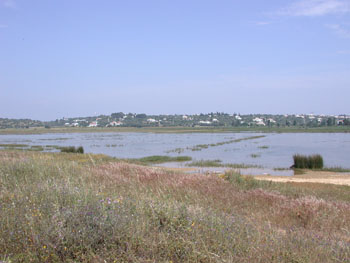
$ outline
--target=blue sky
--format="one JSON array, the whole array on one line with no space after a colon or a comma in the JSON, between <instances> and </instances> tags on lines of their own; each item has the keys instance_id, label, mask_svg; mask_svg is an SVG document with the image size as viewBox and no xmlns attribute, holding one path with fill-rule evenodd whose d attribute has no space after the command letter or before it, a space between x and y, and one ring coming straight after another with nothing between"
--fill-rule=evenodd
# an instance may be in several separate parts
<instances>
[{"instance_id":1,"label":"blue sky","mask_svg":"<svg viewBox=\"0 0 350 263\"><path fill-rule=\"evenodd\" d=\"M226 0L131 0L125 1L113 0L62 0L58 1L36 0L0 0L0 117L50 120L63 117L84 116L122 111L153 114L224 112L233 113L283 113L349 114L350 82L350 0L300 0L296 1Z\"/></svg>"}]
</instances>

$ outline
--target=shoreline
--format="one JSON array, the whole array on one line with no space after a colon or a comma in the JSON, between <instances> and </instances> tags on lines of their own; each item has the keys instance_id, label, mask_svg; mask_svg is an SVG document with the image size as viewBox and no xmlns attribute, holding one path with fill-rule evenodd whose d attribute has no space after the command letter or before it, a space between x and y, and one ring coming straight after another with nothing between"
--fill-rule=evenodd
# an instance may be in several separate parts
<instances>
[{"instance_id":1,"label":"shoreline","mask_svg":"<svg viewBox=\"0 0 350 263\"><path fill-rule=\"evenodd\" d=\"M138 128L134 127L110 127L82 128L84 127L74 128L57 127L46 129L48 128L41 127L24 129L16 128L0 129L0 135L11 135L40 134L63 133L88 133L107 132L105 133L124 132L149 133L234 133L245 132L268 133L350 133L350 127L317 127L313 128L291 127L284 127L280 128L276 127L142 127Z\"/></svg>"}]
</instances>

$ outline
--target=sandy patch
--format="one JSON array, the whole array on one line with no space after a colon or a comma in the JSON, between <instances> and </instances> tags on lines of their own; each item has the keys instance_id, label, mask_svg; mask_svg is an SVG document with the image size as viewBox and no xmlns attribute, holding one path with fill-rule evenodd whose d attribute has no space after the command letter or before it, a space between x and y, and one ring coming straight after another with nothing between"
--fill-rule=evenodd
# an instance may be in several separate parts
<instances>
[{"instance_id":1,"label":"sandy patch","mask_svg":"<svg viewBox=\"0 0 350 263\"><path fill-rule=\"evenodd\" d=\"M305 173L301 175L286 176L264 175L254 175L254 178L260 180L264 180L278 182L289 182L310 183L322 183L327 184L346 185L350 185L350 173L341 173L325 171L315 171L305 170ZM200 172L199 168L191 167L172 168L170 167L161 167L157 166L159 167L154 167L155 169L159 169L176 172L193 173L202 174L206 174L204 171ZM207 172L211 174L216 174L221 172L209 171Z\"/></svg>"},{"instance_id":2,"label":"sandy patch","mask_svg":"<svg viewBox=\"0 0 350 263\"><path fill-rule=\"evenodd\" d=\"M350 173L343 173L316 171L306 171L306 173L301 175L288 176L271 176L265 175L255 176L256 179L261 180L267 180L277 182L291 182L314 183L321 183L330 184L345 185L349 185L350 187Z\"/></svg>"}]
</instances>

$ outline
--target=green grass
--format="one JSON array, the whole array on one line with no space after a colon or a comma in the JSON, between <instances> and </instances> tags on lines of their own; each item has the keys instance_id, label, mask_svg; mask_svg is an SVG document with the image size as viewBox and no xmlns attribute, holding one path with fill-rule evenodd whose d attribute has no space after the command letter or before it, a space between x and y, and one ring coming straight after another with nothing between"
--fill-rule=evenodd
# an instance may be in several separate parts
<instances>
[{"instance_id":1,"label":"green grass","mask_svg":"<svg viewBox=\"0 0 350 263\"><path fill-rule=\"evenodd\" d=\"M258 136L251 136L238 139L229 140L216 143L208 144L199 144L191 147L183 148L177 148L173 150L168 151L169 153L171 152L175 152L180 153L186 150L196 151L200 151L204 149L208 149L210 147L214 147L221 146L227 144L237 143L242 141L258 139L261 138L266 137L266 135L260 135Z\"/></svg>"},{"instance_id":2,"label":"green grass","mask_svg":"<svg viewBox=\"0 0 350 263\"><path fill-rule=\"evenodd\" d=\"M262 156L259 154L251 154L250 156L253 158L258 158Z\"/></svg>"},{"instance_id":3,"label":"green grass","mask_svg":"<svg viewBox=\"0 0 350 263\"><path fill-rule=\"evenodd\" d=\"M192 147L186 148L194 151L199 151L203 149L206 149L210 147L214 147L221 146L227 144L237 143L242 141L258 139L261 138L266 137L265 135L262 135L258 136L251 136L243 138L230 140L216 143L210 144L202 144L196 145Z\"/></svg>"},{"instance_id":4,"label":"green grass","mask_svg":"<svg viewBox=\"0 0 350 263\"><path fill-rule=\"evenodd\" d=\"M190 163L186 164L186 166L193 167L223 167L222 161L218 159L216 160L206 160L194 161Z\"/></svg>"},{"instance_id":5,"label":"green grass","mask_svg":"<svg viewBox=\"0 0 350 263\"><path fill-rule=\"evenodd\" d=\"M191 161L192 159L191 157L187 156L179 156L175 157L165 156L161 156L155 155L157 156L150 156L137 159L129 159L132 161L143 164L157 164L171 162L180 162Z\"/></svg>"},{"instance_id":6,"label":"green grass","mask_svg":"<svg viewBox=\"0 0 350 263\"><path fill-rule=\"evenodd\" d=\"M60 150L61 146L55 145L45 145L45 148L50 149L55 149Z\"/></svg>"},{"instance_id":7,"label":"green grass","mask_svg":"<svg viewBox=\"0 0 350 263\"><path fill-rule=\"evenodd\" d=\"M4 148L6 150L12 150L37 151L44 151L49 150L49 151L54 149L61 150L62 147L61 146L53 145L37 145L19 144L0 144L0 147Z\"/></svg>"},{"instance_id":8,"label":"green grass","mask_svg":"<svg viewBox=\"0 0 350 263\"><path fill-rule=\"evenodd\" d=\"M50 138L40 139L38 140L45 141L63 141L71 139L72 138L59 137L61 138Z\"/></svg>"},{"instance_id":9,"label":"green grass","mask_svg":"<svg viewBox=\"0 0 350 263\"><path fill-rule=\"evenodd\" d=\"M293 168L294 174L295 175L302 175L306 173L304 169Z\"/></svg>"},{"instance_id":10,"label":"green grass","mask_svg":"<svg viewBox=\"0 0 350 263\"><path fill-rule=\"evenodd\" d=\"M44 147L39 145L36 145L32 146L28 149L26 150L33 151L44 151Z\"/></svg>"},{"instance_id":11,"label":"green grass","mask_svg":"<svg viewBox=\"0 0 350 263\"><path fill-rule=\"evenodd\" d=\"M342 173L349 173L350 171L350 169L339 167L324 167L321 169L316 169L314 170L325 171L333 172Z\"/></svg>"},{"instance_id":12,"label":"green grass","mask_svg":"<svg viewBox=\"0 0 350 263\"><path fill-rule=\"evenodd\" d=\"M0 147L9 148L20 148L27 147L30 145L24 144L0 144Z\"/></svg>"},{"instance_id":13,"label":"green grass","mask_svg":"<svg viewBox=\"0 0 350 263\"><path fill-rule=\"evenodd\" d=\"M250 168L262 168L262 166L245 164L224 163L223 164L221 160L201 160L197 161L194 161L190 163L186 164L186 166L193 167L222 167L239 169Z\"/></svg>"},{"instance_id":14,"label":"green grass","mask_svg":"<svg viewBox=\"0 0 350 263\"><path fill-rule=\"evenodd\" d=\"M311 169L314 171L323 171L328 172L345 173L350 173L350 169L339 167L324 167L321 169ZM305 174L305 171L302 169L297 169L293 168L295 174ZM274 168L274 170L279 171L286 170L290 170L290 168Z\"/></svg>"},{"instance_id":15,"label":"green grass","mask_svg":"<svg viewBox=\"0 0 350 263\"><path fill-rule=\"evenodd\" d=\"M282 171L291 170L291 168L290 168L277 167L273 168L273 170L278 171Z\"/></svg>"},{"instance_id":16,"label":"green grass","mask_svg":"<svg viewBox=\"0 0 350 263\"><path fill-rule=\"evenodd\" d=\"M270 146L262 145L264 146L260 146L257 148L262 149L268 149L269 147Z\"/></svg>"},{"instance_id":17,"label":"green grass","mask_svg":"<svg viewBox=\"0 0 350 263\"><path fill-rule=\"evenodd\" d=\"M349 223L350 213L350 187L318 184L285 184L260 181L231 172L226 173L223 177L169 172L159 169L130 164L102 155L63 153L46 153L11 151L0 151L0 260L7 262L174 262L274 262L347 262L350 257Z\"/></svg>"}]
</instances>

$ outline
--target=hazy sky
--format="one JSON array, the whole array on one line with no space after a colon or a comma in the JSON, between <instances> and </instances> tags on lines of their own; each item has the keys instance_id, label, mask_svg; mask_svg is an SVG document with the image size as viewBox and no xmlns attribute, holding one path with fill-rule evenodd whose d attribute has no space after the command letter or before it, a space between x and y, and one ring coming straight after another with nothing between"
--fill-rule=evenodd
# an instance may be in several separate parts
<instances>
[{"instance_id":1,"label":"hazy sky","mask_svg":"<svg viewBox=\"0 0 350 263\"><path fill-rule=\"evenodd\" d=\"M0 117L50 120L58 118L110 113L118 111L154 114L165 113L204 113L208 112L249 113L317 113L333 114L350 113L350 0L267 0L77 0L0 0Z\"/></svg>"}]
</instances>

